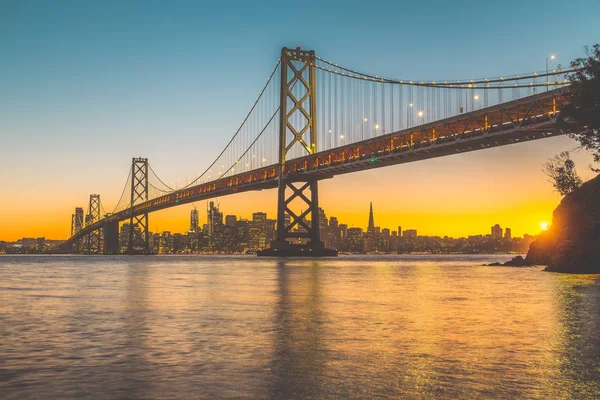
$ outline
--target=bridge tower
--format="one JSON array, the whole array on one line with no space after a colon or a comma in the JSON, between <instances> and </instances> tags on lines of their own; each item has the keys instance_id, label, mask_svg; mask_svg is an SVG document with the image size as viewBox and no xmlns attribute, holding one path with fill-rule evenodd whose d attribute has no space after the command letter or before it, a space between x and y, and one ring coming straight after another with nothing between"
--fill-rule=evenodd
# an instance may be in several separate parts
<instances>
[{"instance_id":1,"label":"bridge tower","mask_svg":"<svg viewBox=\"0 0 600 400\"><path fill-rule=\"evenodd\" d=\"M301 50L298 46L295 50L283 48L281 52L281 75L279 153L277 233L276 240L271 243L271 248L259 252L258 256L337 256L337 251L326 248L320 238L319 227L318 182L315 178L286 177L285 165L287 153L299 145L303 152L309 155L317 152L317 124L315 51ZM302 200L304 212L296 213L290 208L293 200ZM286 213L290 218L286 222ZM306 243L298 244L303 239Z\"/></svg>"},{"instance_id":2,"label":"bridge tower","mask_svg":"<svg viewBox=\"0 0 600 400\"><path fill-rule=\"evenodd\" d=\"M101 216L101 211L100 195L96 194L91 194L90 196L88 212L88 216L87 220L88 224L92 224L100 220ZM97 254L101 252L101 246L102 230L103 229L99 228L89 233L87 242L88 246L87 250L88 254Z\"/></svg>"},{"instance_id":3,"label":"bridge tower","mask_svg":"<svg viewBox=\"0 0 600 400\"><path fill-rule=\"evenodd\" d=\"M131 212L128 236L128 241L127 254L150 254L148 222L148 212L140 215L135 215L135 205L148 200L149 193L148 190L148 158L133 158L132 162L131 177L132 181L131 192Z\"/></svg>"}]
</instances>

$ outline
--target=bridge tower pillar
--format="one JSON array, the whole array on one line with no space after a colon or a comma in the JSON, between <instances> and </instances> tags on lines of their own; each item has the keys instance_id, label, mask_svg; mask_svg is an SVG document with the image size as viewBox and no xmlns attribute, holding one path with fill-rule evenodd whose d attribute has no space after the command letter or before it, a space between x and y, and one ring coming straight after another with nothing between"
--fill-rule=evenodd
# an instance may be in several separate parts
<instances>
[{"instance_id":1,"label":"bridge tower pillar","mask_svg":"<svg viewBox=\"0 0 600 400\"><path fill-rule=\"evenodd\" d=\"M148 200L148 158L133 158L132 163L131 176L132 180L131 193L131 213L129 226L127 254L150 254L148 215L147 213L135 215L135 204Z\"/></svg>"},{"instance_id":2,"label":"bridge tower pillar","mask_svg":"<svg viewBox=\"0 0 600 400\"><path fill-rule=\"evenodd\" d=\"M287 153L298 146L304 154L312 154L317 152L317 125L315 52L311 50L301 50L298 46L295 50L283 48L281 54L280 130L279 139L278 205L276 238L268 249L258 252L258 256L298 256L313 257L338 255L336 250L326 249L320 238L319 228L318 179L286 176L285 166ZM293 212L290 203L295 200L302 200L305 211L298 213Z\"/></svg>"},{"instance_id":3,"label":"bridge tower pillar","mask_svg":"<svg viewBox=\"0 0 600 400\"><path fill-rule=\"evenodd\" d=\"M87 224L92 224L100 220L101 216L101 210L100 195L96 194L91 194L90 196L88 212L88 216L86 220ZM89 233L87 240L87 250L88 254L96 254L101 253L101 248L102 228L99 228Z\"/></svg>"}]
</instances>

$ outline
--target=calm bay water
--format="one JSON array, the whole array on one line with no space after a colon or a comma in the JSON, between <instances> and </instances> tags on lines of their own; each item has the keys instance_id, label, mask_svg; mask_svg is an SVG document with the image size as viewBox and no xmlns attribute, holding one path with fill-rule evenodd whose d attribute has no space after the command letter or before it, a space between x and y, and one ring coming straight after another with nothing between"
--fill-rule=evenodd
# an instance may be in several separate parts
<instances>
[{"instance_id":1,"label":"calm bay water","mask_svg":"<svg viewBox=\"0 0 600 400\"><path fill-rule=\"evenodd\" d=\"M142 399L185 398L345 399L360 398L541 398L600 399L600 276L561 275L542 272L540 268L482 267L483 262L506 261L509 256L342 256L337 259L280 261L253 257L185 256L124 257L46 256L0 256L0 399L78 398L119 398Z\"/></svg>"}]
</instances>

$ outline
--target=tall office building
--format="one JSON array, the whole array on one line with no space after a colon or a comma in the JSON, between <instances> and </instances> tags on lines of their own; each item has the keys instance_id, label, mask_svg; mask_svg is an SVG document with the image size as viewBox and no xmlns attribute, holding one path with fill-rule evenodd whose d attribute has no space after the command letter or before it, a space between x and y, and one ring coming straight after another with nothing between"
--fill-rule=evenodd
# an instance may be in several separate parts
<instances>
[{"instance_id":1,"label":"tall office building","mask_svg":"<svg viewBox=\"0 0 600 400\"><path fill-rule=\"evenodd\" d=\"M234 252L238 251L237 240L237 217L234 215L227 215L225 218L224 234L223 239L223 250L230 252Z\"/></svg>"},{"instance_id":2,"label":"tall office building","mask_svg":"<svg viewBox=\"0 0 600 400\"><path fill-rule=\"evenodd\" d=\"M219 210L218 206L215 206L214 202L211 201L208 206L207 211L207 235L209 236L209 240L210 246L214 247L218 247L221 243L221 237L223 233L223 214Z\"/></svg>"},{"instance_id":3,"label":"tall office building","mask_svg":"<svg viewBox=\"0 0 600 400\"><path fill-rule=\"evenodd\" d=\"M504 235L504 239L509 240L511 240L512 239L511 228L506 228L505 231Z\"/></svg>"},{"instance_id":4,"label":"tall office building","mask_svg":"<svg viewBox=\"0 0 600 400\"><path fill-rule=\"evenodd\" d=\"M346 224L341 224L339 225L340 231L340 235L342 240L346 239L348 232L348 225Z\"/></svg>"},{"instance_id":5,"label":"tall office building","mask_svg":"<svg viewBox=\"0 0 600 400\"><path fill-rule=\"evenodd\" d=\"M253 213L253 220L248 222L248 247L254 250L266 249L275 238L275 229L276 221L274 220L267 219L267 214L263 212Z\"/></svg>"},{"instance_id":6,"label":"tall office building","mask_svg":"<svg viewBox=\"0 0 600 400\"><path fill-rule=\"evenodd\" d=\"M499 224L495 224L497 225L492 226L491 231L491 235L493 239L498 240L502 239L502 235L503 231Z\"/></svg>"},{"instance_id":7,"label":"tall office building","mask_svg":"<svg viewBox=\"0 0 600 400\"><path fill-rule=\"evenodd\" d=\"M197 233L198 231L199 225L198 210L194 208L191 212L190 215L190 227L189 231L193 233Z\"/></svg>"},{"instance_id":8,"label":"tall office building","mask_svg":"<svg viewBox=\"0 0 600 400\"><path fill-rule=\"evenodd\" d=\"M249 221L245 219L239 219L236 224L236 246L239 252L243 252L249 249Z\"/></svg>"},{"instance_id":9,"label":"tall office building","mask_svg":"<svg viewBox=\"0 0 600 400\"><path fill-rule=\"evenodd\" d=\"M374 232L374 220L372 203L371 201L370 205L369 220L368 224L367 233L370 233Z\"/></svg>"}]
</instances>

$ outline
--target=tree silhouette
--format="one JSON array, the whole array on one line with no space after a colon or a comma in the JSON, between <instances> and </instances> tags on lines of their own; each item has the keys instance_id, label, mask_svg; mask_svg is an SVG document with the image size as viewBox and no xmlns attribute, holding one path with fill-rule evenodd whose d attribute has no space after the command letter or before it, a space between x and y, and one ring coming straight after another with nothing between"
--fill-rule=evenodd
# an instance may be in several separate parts
<instances>
[{"instance_id":1,"label":"tree silhouette","mask_svg":"<svg viewBox=\"0 0 600 400\"><path fill-rule=\"evenodd\" d=\"M572 83L570 94L570 103L561 110L558 121L559 128L565 133L579 142L581 146L591 152L595 162L600 162L600 44L595 44L591 50L585 46L586 57L578 58L570 63L570 67L575 70L566 76ZM597 168L593 171L600 172Z\"/></svg>"},{"instance_id":2,"label":"tree silhouette","mask_svg":"<svg viewBox=\"0 0 600 400\"><path fill-rule=\"evenodd\" d=\"M583 184L583 180L578 175L575 168L575 163L570 158L569 152L563 152L558 155L548 160L541 170L548 176L555 189L562 195L564 196L579 188Z\"/></svg>"}]
</instances>

